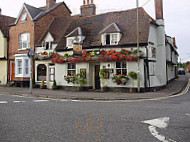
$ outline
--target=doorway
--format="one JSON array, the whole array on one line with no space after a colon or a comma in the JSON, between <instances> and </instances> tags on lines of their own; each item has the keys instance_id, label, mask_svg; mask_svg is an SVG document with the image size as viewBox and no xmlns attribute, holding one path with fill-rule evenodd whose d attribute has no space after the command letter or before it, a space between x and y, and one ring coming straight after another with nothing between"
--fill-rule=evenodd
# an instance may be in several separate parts
<instances>
[{"instance_id":1,"label":"doorway","mask_svg":"<svg viewBox=\"0 0 190 142\"><path fill-rule=\"evenodd\" d=\"M100 89L100 78L99 74L100 70L100 65L95 65L95 89Z\"/></svg>"},{"instance_id":2,"label":"doorway","mask_svg":"<svg viewBox=\"0 0 190 142\"><path fill-rule=\"evenodd\" d=\"M14 81L15 79L15 63L13 62L11 62L11 77L10 81Z\"/></svg>"}]
</instances>

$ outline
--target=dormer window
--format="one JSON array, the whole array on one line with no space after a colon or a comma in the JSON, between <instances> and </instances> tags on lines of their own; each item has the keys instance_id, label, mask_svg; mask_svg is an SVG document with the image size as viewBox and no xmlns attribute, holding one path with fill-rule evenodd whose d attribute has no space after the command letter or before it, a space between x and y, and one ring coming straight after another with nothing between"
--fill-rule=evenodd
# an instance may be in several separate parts
<instances>
[{"instance_id":1,"label":"dormer window","mask_svg":"<svg viewBox=\"0 0 190 142\"><path fill-rule=\"evenodd\" d=\"M82 44L84 42L85 38L85 36L83 36L82 31L83 30L79 27L77 27L77 28L72 31L72 32L65 36L67 40L66 42L66 46L69 48L73 48L73 44Z\"/></svg>"},{"instance_id":2,"label":"dormer window","mask_svg":"<svg viewBox=\"0 0 190 142\"><path fill-rule=\"evenodd\" d=\"M43 46L45 50L52 50L53 48L52 47L53 43L52 42L48 42L44 41L42 46Z\"/></svg>"},{"instance_id":3,"label":"dormer window","mask_svg":"<svg viewBox=\"0 0 190 142\"><path fill-rule=\"evenodd\" d=\"M22 16L21 22L22 20L22 22L26 22L27 20L27 13L25 11Z\"/></svg>"},{"instance_id":4,"label":"dormer window","mask_svg":"<svg viewBox=\"0 0 190 142\"><path fill-rule=\"evenodd\" d=\"M102 45L117 45L120 40L121 34L119 33L111 33L107 34L103 34L102 37Z\"/></svg>"},{"instance_id":5,"label":"dormer window","mask_svg":"<svg viewBox=\"0 0 190 142\"><path fill-rule=\"evenodd\" d=\"M116 23L111 23L111 24L104 28L99 34L101 35L102 45L118 45L119 42L121 38L122 34L121 35L121 31L120 29Z\"/></svg>"},{"instance_id":6,"label":"dormer window","mask_svg":"<svg viewBox=\"0 0 190 142\"><path fill-rule=\"evenodd\" d=\"M43 46L44 50L53 50L54 37L53 39L53 37L49 32L44 39L42 43L42 48Z\"/></svg>"}]
</instances>

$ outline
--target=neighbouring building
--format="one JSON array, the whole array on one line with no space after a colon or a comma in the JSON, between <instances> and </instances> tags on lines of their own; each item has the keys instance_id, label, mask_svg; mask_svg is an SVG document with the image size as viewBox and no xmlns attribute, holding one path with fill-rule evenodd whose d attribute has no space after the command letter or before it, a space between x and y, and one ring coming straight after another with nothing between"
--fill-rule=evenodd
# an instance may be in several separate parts
<instances>
[{"instance_id":1,"label":"neighbouring building","mask_svg":"<svg viewBox=\"0 0 190 142\"><path fill-rule=\"evenodd\" d=\"M8 58L7 53L8 47L8 43L9 33L8 35L9 29L9 25L15 21L15 18L7 16L1 14L1 8L0 11L0 68L1 66L0 75L0 85L6 85L7 83L7 74L8 70L7 65Z\"/></svg>"},{"instance_id":2,"label":"neighbouring building","mask_svg":"<svg viewBox=\"0 0 190 142\"><path fill-rule=\"evenodd\" d=\"M126 91L130 88L137 88L137 84L136 75L138 71L138 61L139 59L140 82L140 87L142 91L147 91L165 86L168 82L176 77L176 69L178 53L175 39L168 36L166 36L165 29L162 0L155 0L156 19L151 18L143 8L139 8L139 31L140 35L139 39L140 53L137 52L137 37L136 35L137 29L136 25L137 21L137 8L124 11L110 12L96 15L96 7L92 0L85 1L81 7L81 14L77 16L72 16L72 19L65 19L58 18L51 22L39 40L35 49L36 53L35 62L35 78L38 85L44 79L48 88L51 88L54 79L59 87L60 88L71 89L76 86L75 77L76 74L83 75L82 81L86 80L85 84L85 88L98 89L105 87L111 91L118 91L122 90ZM130 77L127 76L132 73L134 74Z\"/></svg>"},{"instance_id":3,"label":"neighbouring building","mask_svg":"<svg viewBox=\"0 0 190 142\"><path fill-rule=\"evenodd\" d=\"M32 6L25 3L23 5L19 13L17 18L14 23L10 26L9 35L10 35L9 40L9 49L8 53L9 57L9 61L8 68L9 66L8 74L8 78L10 82L14 82L15 86L27 86L29 85L30 69L30 64L29 66L30 60L28 56L27 57L28 49L34 50L35 45L44 32L47 28L50 23L55 19L53 18L62 17L66 17L64 18L70 17L71 13L71 12L68 8L64 2L62 2L56 3L56 0L46 0L46 6L44 7L37 8ZM33 66L34 66L34 62L33 61L32 68L32 73L34 77L34 73L35 74Z\"/></svg>"}]
</instances>

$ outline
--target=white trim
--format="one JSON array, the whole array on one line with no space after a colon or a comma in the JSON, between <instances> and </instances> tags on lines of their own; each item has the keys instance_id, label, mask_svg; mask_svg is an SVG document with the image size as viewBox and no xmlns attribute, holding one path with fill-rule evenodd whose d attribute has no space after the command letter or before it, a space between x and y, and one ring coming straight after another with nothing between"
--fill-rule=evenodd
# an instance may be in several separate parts
<instances>
[{"instance_id":1,"label":"white trim","mask_svg":"<svg viewBox=\"0 0 190 142\"><path fill-rule=\"evenodd\" d=\"M66 37L68 37L74 33L74 32L78 30L78 34L80 34L77 36L82 36L82 31L81 27L77 27L77 28L72 31L72 32L65 36Z\"/></svg>"},{"instance_id":2,"label":"white trim","mask_svg":"<svg viewBox=\"0 0 190 142\"><path fill-rule=\"evenodd\" d=\"M19 13L15 22L15 24L17 24L21 16L23 9L25 8L30 18L33 20L32 17L28 11L28 10L25 5L25 3L24 3L20 11L19 12Z\"/></svg>"},{"instance_id":3,"label":"white trim","mask_svg":"<svg viewBox=\"0 0 190 142\"><path fill-rule=\"evenodd\" d=\"M101 31L98 33L101 34L108 29L113 25L115 28L117 32L121 32L121 31L117 25L116 23L112 23L109 25Z\"/></svg>"}]
</instances>

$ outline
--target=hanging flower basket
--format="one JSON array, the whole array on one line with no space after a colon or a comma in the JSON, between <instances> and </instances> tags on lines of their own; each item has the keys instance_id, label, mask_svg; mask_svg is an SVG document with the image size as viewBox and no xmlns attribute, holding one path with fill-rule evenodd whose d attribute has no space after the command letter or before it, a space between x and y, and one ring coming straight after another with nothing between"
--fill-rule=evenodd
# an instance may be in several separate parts
<instances>
[{"instance_id":1,"label":"hanging flower basket","mask_svg":"<svg viewBox=\"0 0 190 142\"><path fill-rule=\"evenodd\" d=\"M116 83L118 85L126 85L126 84L129 79L129 77L125 75L121 74L117 75L114 75L112 79L114 83Z\"/></svg>"}]
</instances>

